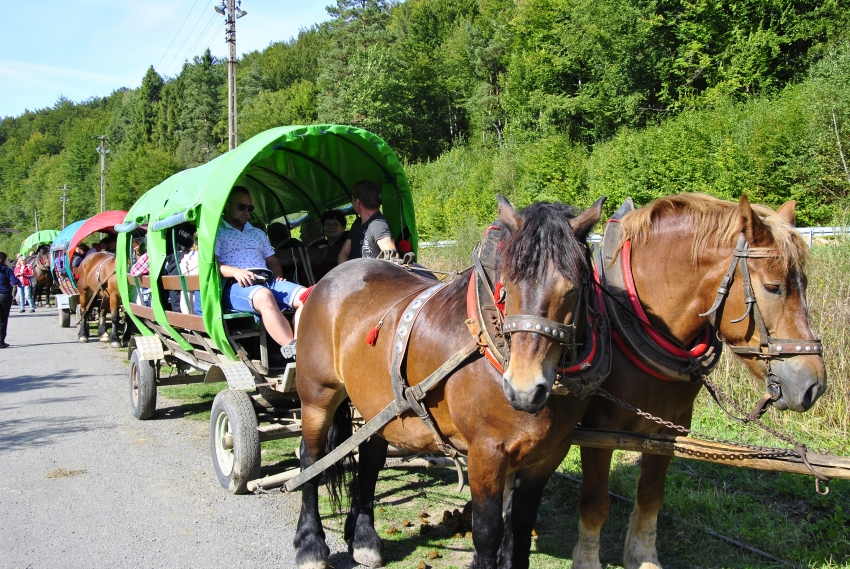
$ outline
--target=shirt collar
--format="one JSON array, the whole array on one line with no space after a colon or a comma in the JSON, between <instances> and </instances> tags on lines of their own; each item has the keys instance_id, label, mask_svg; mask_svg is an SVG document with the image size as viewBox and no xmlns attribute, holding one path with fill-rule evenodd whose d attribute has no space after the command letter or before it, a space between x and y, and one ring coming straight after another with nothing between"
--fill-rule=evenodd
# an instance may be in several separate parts
<instances>
[{"instance_id":1,"label":"shirt collar","mask_svg":"<svg viewBox=\"0 0 850 569\"><path fill-rule=\"evenodd\" d=\"M223 218L222 217L221 221L224 225L227 228L239 231L238 229L237 229L228 222ZM253 226L249 223L251 222L246 222L243 231L253 228Z\"/></svg>"}]
</instances>

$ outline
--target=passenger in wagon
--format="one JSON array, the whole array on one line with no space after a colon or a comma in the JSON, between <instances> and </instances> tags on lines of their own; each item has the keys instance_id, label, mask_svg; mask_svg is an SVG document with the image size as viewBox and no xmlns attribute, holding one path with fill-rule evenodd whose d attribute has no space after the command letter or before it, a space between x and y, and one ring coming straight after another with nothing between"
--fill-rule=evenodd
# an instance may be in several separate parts
<instances>
[{"instance_id":1,"label":"passenger in wagon","mask_svg":"<svg viewBox=\"0 0 850 569\"><path fill-rule=\"evenodd\" d=\"M228 199L218 231L215 244L215 255L222 276L231 280L225 284L222 300L224 308L259 314L269 335L280 345L283 356L291 359L295 354L295 335L289 323L280 311L289 309L297 311L303 305L300 297L305 291L304 287L283 279L281 266L265 233L251 225L248 220L254 209L251 196L247 188L235 185ZM258 283L257 275L248 269L269 269L273 275L273 281ZM297 329L298 311L294 322Z\"/></svg>"},{"instance_id":2,"label":"passenger in wagon","mask_svg":"<svg viewBox=\"0 0 850 569\"><path fill-rule=\"evenodd\" d=\"M380 212L381 200L381 194L379 186L370 180L364 180L356 183L352 189L352 206L360 218L353 223L347 239L345 240L338 256L338 265L350 259L361 258L377 258L381 251L390 251L397 257L396 246L389 226L386 219Z\"/></svg>"}]
</instances>

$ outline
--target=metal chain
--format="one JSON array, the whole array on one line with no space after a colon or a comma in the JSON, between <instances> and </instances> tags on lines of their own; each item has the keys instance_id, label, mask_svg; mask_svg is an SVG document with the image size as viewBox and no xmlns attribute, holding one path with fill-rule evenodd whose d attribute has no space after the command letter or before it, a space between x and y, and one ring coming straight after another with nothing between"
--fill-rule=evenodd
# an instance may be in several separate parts
<instances>
[{"instance_id":1,"label":"metal chain","mask_svg":"<svg viewBox=\"0 0 850 569\"><path fill-rule=\"evenodd\" d=\"M760 446L721 438L699 432L660 418L638 408L612 395L601 387L594 393L633 412L639 416L655 423L686 435L691 435L699 439L722 444L727 444L759 453L759 457L798 456L796 450ZM718 452L694 451L685 451L691 454L708 458L712 457L731 460L735 459L752 458L752 455L734 454Z\"/></svg>"}]
</instances>

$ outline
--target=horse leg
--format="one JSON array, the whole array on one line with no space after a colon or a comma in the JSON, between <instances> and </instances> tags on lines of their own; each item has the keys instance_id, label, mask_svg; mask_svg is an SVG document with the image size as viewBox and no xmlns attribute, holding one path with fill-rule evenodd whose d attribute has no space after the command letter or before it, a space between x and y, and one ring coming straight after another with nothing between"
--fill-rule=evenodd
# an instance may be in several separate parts
<instances>
[{"instance_id":1,"label":"horse leg","mask_svg":"<svg viewBox=\"0 0 850 569\"><path fill-rule=\"evenodd\" d=\"M101 296L100 303L100 307L98 311L98 335L100 342L104 342L104 343L109 341L109 337L106 331L106 321L107 303L107 299Z\"/></svg>"},{"instance_id":2,"label":"horse leg","mask_svg":"<svg viewBox=\"0 0 850 569\"><path fill-rule=\"evenodd\" d=\"M582 477L582 487L579 505L580 524L578 542L573 551L573 569L601 569L599 557L600 535L602 526L610 511L610 498L608 494L608 488L610 467L613 451L609 450L581 447Z\"/></svg>"},{"instance_id":3,"label":"horse leg","mask_svg":"<svg viewBox=\"0 0 850 569\"><path fill-rule=\"evenodd\" d=\"M374 527L374 498L376 485L379 474L385 463L388 443L379 436L373 436L364 443L359 446L359 459L357 473L352 485L352 506L346 521L344 536L349 545L349 550L356 562L369 567L379 567L383 565L383 544Z\"/></svg>"},{"instance_id":4,"label":"horse leg","mask_svg":"<svg viewBox=\"0 0 850 569\"><path fill-rule=\"evenodd\" d=\"M469 450L469 467L468 472L472 501L473 525L472 531L473 537L474 553L471 569L493 569L497 567L499 550L503 539L504 529L503 507L507 472L505 456L495 452L495 446L490 440L485 443L473 446ZM483 448L486 444L490 448Z\"/></svg>"},{"instance_id":5,"label":"horse leg","mask_svg":"<svg viewBox=\"0 0 850 569\"><path fill-rule=\"evenodd\" d=\"M318 490L322 475L318 475L301 486L302 504L293 544L296 551L296 566L300 569L325 569L330 552L320 518ZM315 386L321 393L307 393L302 400L302 438L300 458L301 469L304 470L320 459L324 455L330 429L335 411L342 401L333 401L345 398L345 389L338 389L336 394L328 393L328 389ZM319 404L311 406L309 399L315 399Z\"/></svg>"},{"instance_id":6,"label":"horse leg","mask_svg":"<svg viewBox=\"0 0 850 569\"><path fill-rule=\"evenodd\" d=\"M506 569L525 569L529 568L532 533L548 477L541 477L518 474L513 481L509 477L507 486L512 486L504 508L505 524L505 533L499 553L499 567Z\"/></svg>"},{"instance_id":7,"label":"horse leg","mask_svg":"<svg viewBox=\"0 0 850 569\"><path fill-rule=\"evenodd\" d=\"M87 306L88 300L88 295L80 288L80 304L81 310L78 337L78 341L81 343L88 343L89 339L88 314L88 310L83 309Z\"/></svg>"},{"instance_id":8,"label":"horse leg","mask_svg":"<svg viewBox=\"0 0 850 569\"><path fill-rule=\"evenodd\" d=\"M635 506L631 516L630 522L625 544L624 557L624 569L661 569L656 550L657 524L657 516L663 501L664 487L668 468L672 457L666 456L642 454L641 474L638 481Z\"/></svg>"},{"instance_id":9,"label":"horse leg","mask_svg":"<svg viewBox=\"0 0 850 569\"><path fill-rule=\"evenodd\" d=\"M121 343L118 331L119 329L119 322L120 318L119 309L120 302L116 295L110 295L111 315L111 332L109 338L111 347L116 348L121 348Z\"/></svg>"}]
</instances>

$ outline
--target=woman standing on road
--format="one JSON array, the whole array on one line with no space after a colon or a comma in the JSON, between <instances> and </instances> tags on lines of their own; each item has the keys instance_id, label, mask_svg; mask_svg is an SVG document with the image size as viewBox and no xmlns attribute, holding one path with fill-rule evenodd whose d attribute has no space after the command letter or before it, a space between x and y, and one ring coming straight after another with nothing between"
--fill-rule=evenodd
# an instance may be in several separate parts
<instances>
[{"instance_id":1,"label":"woman standing on road","mask_svg":"<svg viewBox=\"0 0 850 569\"><path fill-rule=\"evenodd\" d=\"M18 278L21 283L19 290L18 303L20 308L20 312L25 312L27 302L30 307L30 312L35 312L35 306L33 296L33 288L34 272L32 267L26 263L25 258L21 257L18 260L14 270L14 275Z\"/></svg>"},{"instance_id":2,"label":"woman standing on road","mask_svg":"<svg viewBox=\"0 0 850 569\"><path fill-rule=\"evenodd\" d=\"M7 256L6 252L0 252L0 350L9 346L5 341L9 313L11 308L13 292L13 287L21 284L15 276L13 269L6 264Z\"/></svg>"}]
</instances>

